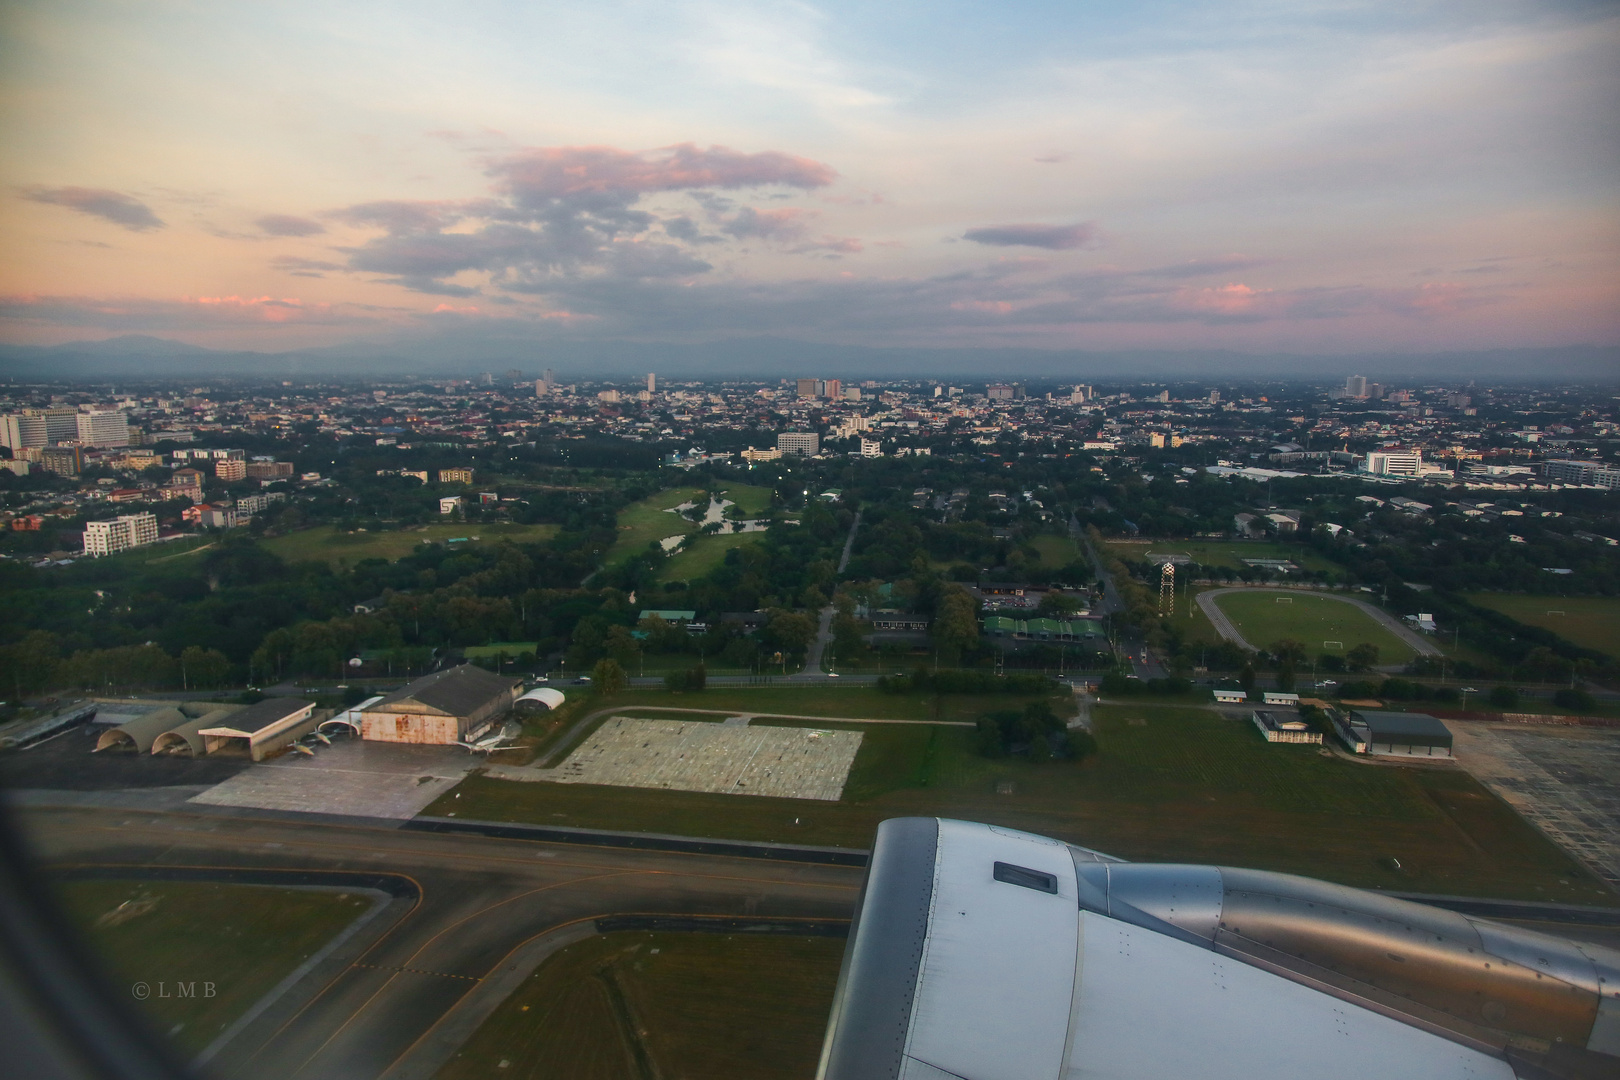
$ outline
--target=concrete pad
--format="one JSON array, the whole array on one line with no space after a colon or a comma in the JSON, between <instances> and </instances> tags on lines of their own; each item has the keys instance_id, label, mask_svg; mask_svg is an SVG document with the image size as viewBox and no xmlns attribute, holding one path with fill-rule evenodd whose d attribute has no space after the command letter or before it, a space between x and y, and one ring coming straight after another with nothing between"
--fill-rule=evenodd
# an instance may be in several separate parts
<instances>
[{"instance_id":1,"label":"concrete pad","mask_svg":"<svg viewBox=\"0 0 1620 1080\"><path fill-rule=\"evenodd\" d=\"M342 740L318 750L315 757L293 754L257 764L191 798L193 803L405 820L414 817L440 795L457 784L482 761L459 747L421 746Z\"/></svg>"},{"instance_id":2,"label":"concrete pad","mask_svg":"<svg viewBox=\"0 0 1620 1080\"><path fill-rule=\"evenodd\" d=\"M851 731L616 717L607 721L554 770L532 770L534 779L562 782L838 801L863 736Z\"/></svg>"},{"instance_id":3,"label":"concrete pad","mask_svg":"<svg viewBox=\"0 0 1620 1080\"><path fill-rule=\"evenodd\" d=\"M1459 763L1569 853L1579 859L1616 889L1620 889L1620 730L1554 726L1536 726L1503 722L1445 721L1454 738L1454 752Z\"/></svg>"}]
</instances>

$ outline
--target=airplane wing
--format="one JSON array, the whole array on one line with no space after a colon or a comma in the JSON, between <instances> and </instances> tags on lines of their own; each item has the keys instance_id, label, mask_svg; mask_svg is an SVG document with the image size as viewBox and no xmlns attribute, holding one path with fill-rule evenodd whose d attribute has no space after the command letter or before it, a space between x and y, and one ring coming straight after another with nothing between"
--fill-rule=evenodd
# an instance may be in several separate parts
<instances>
[{"instance_id":1,"label":"airplane wing","mask_svg":"<svg viewBox=\"0 0 1620 1080\"><path fill-rule=\"evenodd\" d=\"M1128 863L1058 841L995 826L932 818L899 818L881 824L841 971L818 1074L819 1080L1274 1080L1395 1080L1620 1077L1620 953L1378 894L1285 874L1209 866Z\"/></svg>"}]
</instances>

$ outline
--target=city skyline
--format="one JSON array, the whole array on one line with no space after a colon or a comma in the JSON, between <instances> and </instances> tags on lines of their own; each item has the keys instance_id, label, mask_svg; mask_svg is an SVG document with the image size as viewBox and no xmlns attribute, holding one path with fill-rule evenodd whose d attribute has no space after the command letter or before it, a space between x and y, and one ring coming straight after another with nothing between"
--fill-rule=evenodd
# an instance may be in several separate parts
<instances>
[{"instance_id":1,"label":"city skyline","mask_svg":"<svg viewBox=\"0 0 1620 1080\"><path fill-rule=\"evenodd\" d=\"M0 24L7 63L0 344L41 346L142 334L215 350L413 350L542 364L546 349L579 356L776 337L796 349L885 349L897 359L944 349L1203 352L1243 354L1416 354L1620 344L1615 266L1614 13L1581 5L1294 7L1158 4L1126 12L1029 4L989 14L936 6L869 11L835 5L479 9L448 20L420 9L290 6L252 13L84 4L11 12Z\"/></svg>"}]
</instances>

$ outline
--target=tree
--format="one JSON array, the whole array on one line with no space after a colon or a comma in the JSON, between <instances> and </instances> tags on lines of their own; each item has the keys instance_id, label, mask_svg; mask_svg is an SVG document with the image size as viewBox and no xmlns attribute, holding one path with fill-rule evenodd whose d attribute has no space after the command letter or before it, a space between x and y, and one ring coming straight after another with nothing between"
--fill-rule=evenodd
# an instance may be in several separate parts
<instances>
[{"instance_id":1,"label":"tree","mask_svg":"<svg viewBox=\"0 0 1620 1080\"><path fill-rule=\"evenodd\" d=\"M627 677L623 668L616 660L606 658L597 662L593 668L591 677L594 688L603 696L611 696L625 689L627 682Z\"/></svg>"},{"instance_id":2,"label":"tree","mask_svg":"<svg viewBox=\"0 0 1620 1080\"><path fill-rule=\"evenodd\" d=\"M936 606L931 633L943 659L954 664L964 651L978 641L977 603L965 589L954 585L941 590Z\"/></svg>"},{"instance_id":3,"label":"tree","mask_svg":"<svg viewBox=\"0 0 1620 1080\"><path fill-rule=\"evenodd\" d=\"M220 651L190 645L182 651L180 659L183 687L187 689L194 688L213 688L221 685L229 678L230 666L228 658Z\"/></svg>"},{"instance_id":4,"label":"tree","mask_svg":"<svg viewBox=\"0 0 1620 1080\"><path fill-rule=\"evenodd\" d=\"M1346 663L1351 671L1364 672L1371 670L1377 663L1379 658L1379 649L1376 645L1369 643L1360 643L1349 650L1346 656Z\"/></svg>"},{"instance_id":5,"label":"tree","mask_svg":"<svg viewBox=\"0 0 1620 1080\"><path fill-rule=\"evenodd\" d=\"M1066 618L1078 609L1079 605L1077 600L1065 594L1053 591L1046 594L1042 599L1037 610L1037 614L1043 617Z\"/></svg>"},{"instance_id":6,"label":"tree","mask_svg":"<svg viewBox=\"0 0 1620 1080\"><path fill-rule=\"evenodd\" d=\"M1256 682L1256 674L1252 663L1245 662L1239 674L1239 683L1250 696L1254 693Z\"/></svg>"},{"instance_id":7,"label":"tree","mask_svg":"<svg viewBox=\"0 0 1620 1080\"><path fill-rule=\"evenodd\" d=\"M603 646L609 655L623 666L629 664L638 651L638 643L628 628L616 624L609 630L604 639Z\"/></svg>"},{"instance_id":8,"label":"tree","mask_svg":"<svg viewBox=\"0 0 1620 1080\"><path fill-rule=\"evenodd\" d=\"M814 637L817 629L816 625L808 616L788 611L779 611L771 619L766 628L766 632L772 641L785 652L796 653L803 653Z\"/></svg>"},{"instance_id":9,"label":"tree","mask_svg":"<svg viewBox=\"0 0 1620 1080\"><path fill-rule=\"evenodd\" d=\"M1518 691L1510 686L1497 686L1490 691L1489 698L1490 704L1503 709L1516 709L1520 702Z\"/></svg>"}]
</instances>

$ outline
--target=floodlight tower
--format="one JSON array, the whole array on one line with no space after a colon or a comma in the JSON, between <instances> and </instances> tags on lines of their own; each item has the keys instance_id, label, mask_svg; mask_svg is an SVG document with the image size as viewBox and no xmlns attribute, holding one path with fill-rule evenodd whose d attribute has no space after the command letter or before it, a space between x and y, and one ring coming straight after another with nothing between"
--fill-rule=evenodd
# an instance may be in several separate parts
<instances>
[{"instance_id":1,"label":"floodlight tower","mask_svg":"<svg viewBox=\"0 0 1620 1080\"><path fill-rule=\"evenodd\" d=\"M1161 582L1159 602L1159 612L1163 617L1173 614L1175 591L1175 567L1173 562L1167 559L1161 566Z\"/></svg>"}]
</instances>

